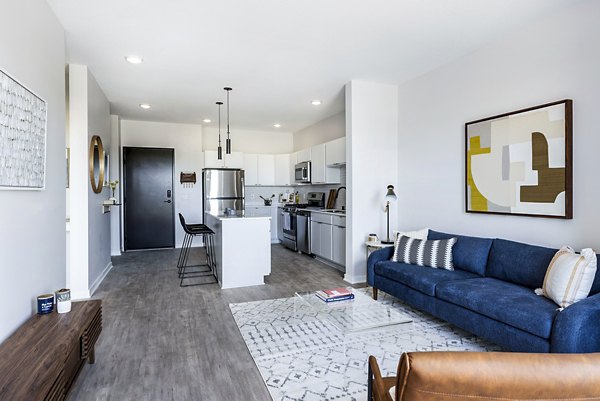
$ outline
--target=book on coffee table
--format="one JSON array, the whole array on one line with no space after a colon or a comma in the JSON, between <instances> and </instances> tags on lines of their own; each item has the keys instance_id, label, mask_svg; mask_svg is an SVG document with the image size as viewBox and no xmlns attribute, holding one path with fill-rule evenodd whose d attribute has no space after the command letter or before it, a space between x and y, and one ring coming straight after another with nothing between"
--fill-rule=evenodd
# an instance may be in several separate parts
<instances>
[{"instance_id":1,"label":"book on coffee table","mask_svg":"<svg viewBox=\"0 0 600 401\"><path fill-rule=\"evenodd\" d=\"M339 288L335 288L317 291L316 290L315 295L325 302L333 302L354 299L354 295L351 290L341 287Z\"/></svg>"}]
</instances>

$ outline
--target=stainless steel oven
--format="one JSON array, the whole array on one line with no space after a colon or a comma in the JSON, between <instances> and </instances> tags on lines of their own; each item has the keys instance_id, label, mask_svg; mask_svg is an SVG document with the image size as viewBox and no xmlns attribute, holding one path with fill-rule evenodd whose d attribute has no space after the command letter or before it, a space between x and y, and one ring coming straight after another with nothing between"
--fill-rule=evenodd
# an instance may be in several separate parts
<instances>
[{"instance_id":1,"label":"stainless steel oven","mask_svg":"<svg viewBox=\"0 0 600 401\"><path fill-rule=\"evenodd\" d=\"M311 183L311 162L309 161L304 162L298 163L295 166L295 183Z\"/></svg>"},{"instance_id":2,"label":"stainless steel oven","mask_svg":"<svg viewBox=\"0 0 600 401\"><path fill-rule=\"evenodd\" d=\"M296 233L297 221L296 210L292 207L284 207L280 208L279 217L281 222L282 230L282 237L278 239L280 239L283 245L292 250L297 251Z\"/></svg>"}]
</instances>

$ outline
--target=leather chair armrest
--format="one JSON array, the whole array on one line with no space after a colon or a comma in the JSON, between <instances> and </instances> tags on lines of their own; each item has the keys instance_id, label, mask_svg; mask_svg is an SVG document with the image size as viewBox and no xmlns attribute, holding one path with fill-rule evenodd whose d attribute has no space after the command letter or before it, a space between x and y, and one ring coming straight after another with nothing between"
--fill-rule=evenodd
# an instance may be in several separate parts
<instances>
[{"instance_id":1,"label":"leather chair armrest","mask_svg":"<svg viewBox=\"0 0 600 401\"><path fill-rule=\"evenodd\" d=\"M375 264L381 261L388 260L392 257L393 253L394 247L386 247L373 252L369 256L367 262L367 283L373 287L374 281L374 268Z\"/></svg>"},{"instance_id":2,"label":"leather chair armrest","mask_svg":"<svg viewBox=\"0 0 600 401\"><path fill-rule=\"evenodd\" d=\"M600 293L599 293L578 302L558 312L553 325L551 339L551 353L567 353L600 352Z\"/></svg>"},{"instance_id":3,"label":"leather chair armrest","mask_svg":"<svg viewBox=\"0 0 600 401\"><path fill-rule=\"evenodd\" d=\"M544 399L561 400L583 399L596 400L600 399L600 354L551 354L480 352L416 352L404 354L401 359L398 370L398 384L400 388L396 390L396 399L408 401L440 401L505 399L536 400Z\"/></svg>"}]
</instances>

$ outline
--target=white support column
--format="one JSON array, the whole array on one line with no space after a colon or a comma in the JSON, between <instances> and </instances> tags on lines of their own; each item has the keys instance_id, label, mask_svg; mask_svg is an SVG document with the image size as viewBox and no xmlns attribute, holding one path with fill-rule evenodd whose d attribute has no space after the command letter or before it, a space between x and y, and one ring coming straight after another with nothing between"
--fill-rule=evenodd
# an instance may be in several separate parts
<instances>
[{"instance_id":1,"label":"white support column","mask_svg":"<svg viewBox=\"0 0 600 401\"><path fill-rule=\"evenodd\" d=\"M346 146L348 194L347 201L349 222L347 230L346 271L344 279L351 283L366 282L366 259L365 242L369 233L377 233L380 238L384 237L386 229L385 198L387 184L394 185L398 194L401 190L398 180L398 86L392 85L359 81L351 81L346 86ZM391 203L390 208L390 231L396 227L397 211L397 203Z\"/></svg>"}]
</instances>

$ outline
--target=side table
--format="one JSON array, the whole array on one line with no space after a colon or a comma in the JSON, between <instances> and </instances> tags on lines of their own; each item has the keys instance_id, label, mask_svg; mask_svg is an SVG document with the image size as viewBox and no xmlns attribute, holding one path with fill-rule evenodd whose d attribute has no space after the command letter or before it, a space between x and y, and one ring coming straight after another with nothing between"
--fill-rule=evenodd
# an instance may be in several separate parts
<instances>
[{"instance_id":1,"label":"side table","mask_svg":"<svg viewBox=\"0 0 600 401\"><path fill-rule=\"evenodd\" d=\"M382 249L388 247L393 247L395 243L389 244L383 244L379 239L378 241L369 242L369 241L365 242L366 247L366 251L367 261L371 253L377 250ZM365 268L368 267L366 263Z\"/></svg>"}]
</instances>

